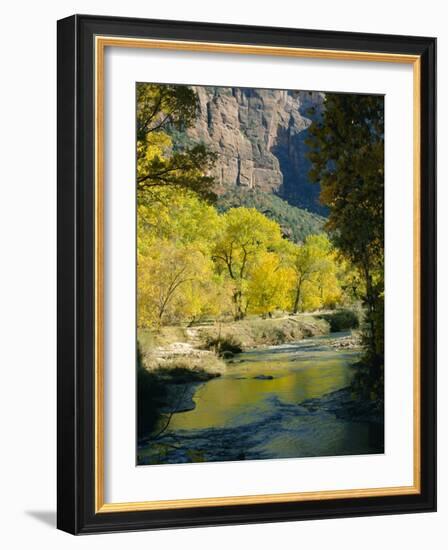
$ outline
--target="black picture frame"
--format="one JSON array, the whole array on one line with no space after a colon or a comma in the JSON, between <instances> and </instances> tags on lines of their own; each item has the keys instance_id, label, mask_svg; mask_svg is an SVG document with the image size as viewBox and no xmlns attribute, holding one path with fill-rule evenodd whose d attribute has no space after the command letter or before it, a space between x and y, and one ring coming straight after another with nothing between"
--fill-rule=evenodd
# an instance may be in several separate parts
<instances>
[{"instance_id":1,"label":"black picture frame","mask_svg":"<svg viewBox=\"0 0 448 550\"><path fill-rule=\"evenodd\" d=\"M436 170L436 42L434 38L200 23L78 15L58 21L58 265L58 421L57 522L58 528L73 534L314 519L436 511ZM94 375L95 291L95 220L94 65L93 44L96 35L236 44L397 54L419 56L421 64L421 134L420 191L421 241L420 274L421 394L420 423L421 491L417 494L361 497L321 500L151 510L119 511L97 513L95 509L95 379Z\"/></svg>"}]
</instances>

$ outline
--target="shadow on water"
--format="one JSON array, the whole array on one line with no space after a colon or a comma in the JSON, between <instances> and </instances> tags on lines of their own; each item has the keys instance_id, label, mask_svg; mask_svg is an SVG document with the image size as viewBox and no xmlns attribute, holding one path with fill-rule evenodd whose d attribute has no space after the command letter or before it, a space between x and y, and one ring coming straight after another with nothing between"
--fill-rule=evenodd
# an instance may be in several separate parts
<instances>
[{"instance_id":1,"label":"shadow on water","mask_svg":"<svg viewBox=\"0 0 448 550\"><path fill-rule=\"evenodd\" d=\"M304 457L383 453L383 424L367 419L356 418L356 414L339 415L334 412L348 396L338 391L350 385L357 367L352 366L359 360L359 351L338 351L328 345L328 338L322 337L286 345L248 351L234 357L225 375L198 386L193 397L195 407L191 410L174 414L168 429L160 439L140 446L138 450L138 464L239 460L248 459ZM333 396L330 401L325 396Z\"/></svg>"}]
</instances>

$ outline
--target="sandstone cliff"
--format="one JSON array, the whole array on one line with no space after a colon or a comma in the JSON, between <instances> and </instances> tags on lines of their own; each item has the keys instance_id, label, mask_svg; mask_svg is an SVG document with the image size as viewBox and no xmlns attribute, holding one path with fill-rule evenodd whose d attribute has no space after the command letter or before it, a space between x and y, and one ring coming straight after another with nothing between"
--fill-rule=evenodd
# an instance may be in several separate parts
<instances>
[{"instance_id":1,"label":"sandstone cliff","mask_svg":"<svg viewBox=\"0 0 448 550\"><path fill-rule=\"evenodd\" d=\"M195 87L200 103L199 117L194 127L188 130L189 139L203 142L218 153L218 157L214 174L217 182L216 192L221 195L237 187L277 194L291 204L319 213L324 213L318 200L319 188L308 181L309 162L306 157L306 146L304 142L308 128L314 119L321 115L324 93L314 92L241 88L208 87Z\"/></svg>"}]
</instances>

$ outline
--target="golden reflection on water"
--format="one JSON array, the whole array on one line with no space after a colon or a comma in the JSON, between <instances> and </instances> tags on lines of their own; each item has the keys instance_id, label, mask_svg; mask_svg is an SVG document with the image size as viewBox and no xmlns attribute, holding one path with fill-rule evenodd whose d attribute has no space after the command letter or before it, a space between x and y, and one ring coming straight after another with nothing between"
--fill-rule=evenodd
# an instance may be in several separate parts
<instances>
[{"instance_id":1,"label":"golden reflection on water","mask_svg":"<svg viewBox=\"0 0 448 550\"><path fill-rule=\"evenodd\" d=\"M237 356L234 363L228 364L226 374L221 377L210 381L200 386L194 396L196 407L191 411L175 414L170 425L170 430L186 429L190 430L207 428L243 425L263 416L275 407L275 398L287 404L297 404L307 399L319 397L327 393L348 385L353 375L350 365L358 359L358 354L339 352L328 350L306 352L307 359L303 359L304 353L293 349L289 352L277 353L267 350L245 353ZM273 379L256 379L255 376L273 376ZM238 362L243 358L245 362Z\"/></svg>"}]
</instances>

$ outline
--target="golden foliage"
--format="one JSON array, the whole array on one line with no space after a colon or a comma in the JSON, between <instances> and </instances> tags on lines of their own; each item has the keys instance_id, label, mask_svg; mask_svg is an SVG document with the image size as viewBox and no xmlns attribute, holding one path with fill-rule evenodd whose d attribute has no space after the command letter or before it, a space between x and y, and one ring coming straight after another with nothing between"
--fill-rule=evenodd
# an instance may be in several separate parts
<instances>
[{"instance_id":1,"label":"golden foliage","mask_svg":"<svg viewBox=\"0 0 448 550\"><path fill-rule=\"evenodd\" d=\"M239 320L249 313L268 315L276 310L296 312L334 306L342 300L341 274L347 274L339 265L328 238L323 234L310 236L302 246L282 239L279 225L256 210L249 208L234 208L220 215L215 208L188 190L164 188L157 191L150 201L140 201L138 209L138 324L142 327L152 327L211 317L217 318L231 316Z\"/></svg>"}]
</instances>

